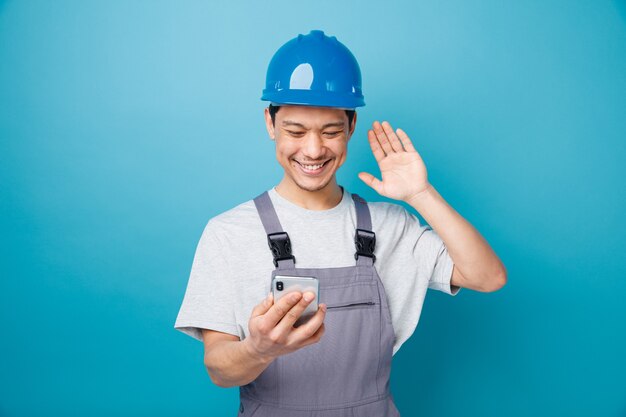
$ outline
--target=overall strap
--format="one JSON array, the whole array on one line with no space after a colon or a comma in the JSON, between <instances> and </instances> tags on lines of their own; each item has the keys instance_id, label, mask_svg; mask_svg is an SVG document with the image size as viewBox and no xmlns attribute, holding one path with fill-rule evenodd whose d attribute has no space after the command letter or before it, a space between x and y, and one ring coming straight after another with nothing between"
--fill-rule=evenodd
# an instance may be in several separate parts
<instances>
[{"instance_id":1,"label":"overall strap","mask_svg":"<svg viewBox=\"0 0 626 417\"><path fill-rule=\"evenodd\" d=\"M292 254L290 240L288 234L283 230L267 190L253 199L268 238L268 244L273 256L273 260L274 264L277 269L291 269L295 268L295 258Z\"/></svg>"},{"instance_id":2,"label":"overall strap","mask_svg":"<svg viewBox=\"0 0 626 417\"><path fill-rule=\"evenodd\" d=\"M355 243L356 249L355 258L357 261L357 265L373 265L376 259L374 254L376 239L375 234L372 230L371 217L369 209L366 201L356 194L352 194L355 206L357 221L357 227L355 233Z\"/></svg>"}]
</instances>

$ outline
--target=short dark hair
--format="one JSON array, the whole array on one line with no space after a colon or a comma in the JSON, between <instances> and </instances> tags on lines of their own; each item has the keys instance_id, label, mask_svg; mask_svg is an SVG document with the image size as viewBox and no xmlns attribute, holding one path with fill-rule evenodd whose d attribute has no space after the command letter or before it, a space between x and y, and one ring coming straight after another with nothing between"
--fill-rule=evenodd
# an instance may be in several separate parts
<instances>
[{"instance_id":1,"label":"short dark hair","mask_svg":"<svg viewBox=\"0 0 626 417\"><path fill-rule=\"evenodd\" d=\"M275 106L271 104L270 103L268 108L272 120L272 124L275 125L275 116L281 106ZM349 122L349 126L351 126L354 118L355 110L345 110Z\"/></svg>"}]
</instances>

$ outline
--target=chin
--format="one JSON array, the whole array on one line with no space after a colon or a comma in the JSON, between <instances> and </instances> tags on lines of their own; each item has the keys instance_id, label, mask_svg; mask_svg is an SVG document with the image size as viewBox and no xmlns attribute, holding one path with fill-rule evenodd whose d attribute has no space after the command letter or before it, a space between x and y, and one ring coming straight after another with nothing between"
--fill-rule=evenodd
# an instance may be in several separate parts
<instances>
[{"instance_id":1,"label":"chin","mask_svg":"<svg viewBox=\"0 0 626 417\"><path fill-rule=\"evenodd\" d=\"M311 192L318 191L323 189L328 185L330 181L326 181L322 183L312 184L305 184L299 181L295 181L295 184L300 188L307 191Z\"/></svg>"},{"instance_id":2,"label":"chin","mask_svg":"<svg viewBox=\"0 0 626 417\"><path fill-rule=\"evenodd\" d=\"M301 189L311 192L318 191L323 189L328 186L331 181L333 177L333 175L327 179L323 179L315 181L303 181L296 177L292 176L291 178L294 183Z\"/></svg>"}]
</instances>

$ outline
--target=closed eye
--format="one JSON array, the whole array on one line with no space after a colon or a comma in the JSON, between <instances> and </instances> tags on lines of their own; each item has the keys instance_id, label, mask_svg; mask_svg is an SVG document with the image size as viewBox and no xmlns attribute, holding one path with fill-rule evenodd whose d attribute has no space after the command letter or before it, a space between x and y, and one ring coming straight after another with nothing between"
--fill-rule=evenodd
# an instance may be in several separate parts
<instances>
[{"instance_id":1,"label":"closed eye","mask_svg":"<svg viewBox=\"0 0 626 417\"><path fill-rule=\"evenodd\" d=\"M335 131L331 132L324 132L324 135L331 136L336 136L338 134L342 133L342 131Z\"/></svg>"}]
</instances>

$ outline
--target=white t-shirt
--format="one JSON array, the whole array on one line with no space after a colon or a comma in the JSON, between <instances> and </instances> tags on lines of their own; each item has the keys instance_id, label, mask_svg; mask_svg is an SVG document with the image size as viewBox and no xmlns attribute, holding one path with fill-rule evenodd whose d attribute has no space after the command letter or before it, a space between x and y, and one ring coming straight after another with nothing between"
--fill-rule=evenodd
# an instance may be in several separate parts
<instances>
[{"instance_id":1,"label":"white t-shirt","mask_svg":"<svg viewBox=\"0 0 626 417\"><path fill-rule=\"evenodd\" d=\"M174 326L178 330L202 341L201 329L210 329L235 335L242 340L249 335L248 323L252 309L267 296L271 288L271 271L275 269L266 234L252 199L210 219L198 243L185 295ZM461 288L450 285L453 263L442 240L429 226L421 225L417 217L398 204L368 201L372 222L372 228L376 235L375 266L386 291L396 338L392 354L411 336L419 320L424 299L428 287L455 296ZM283 198L272 187L268 192L284 231L288 232L298 268L344 267L354 265L356 216L352 195L344 189L342 200L337 206L327 210L307 210Z\"/></svg>"}]
</instances>

